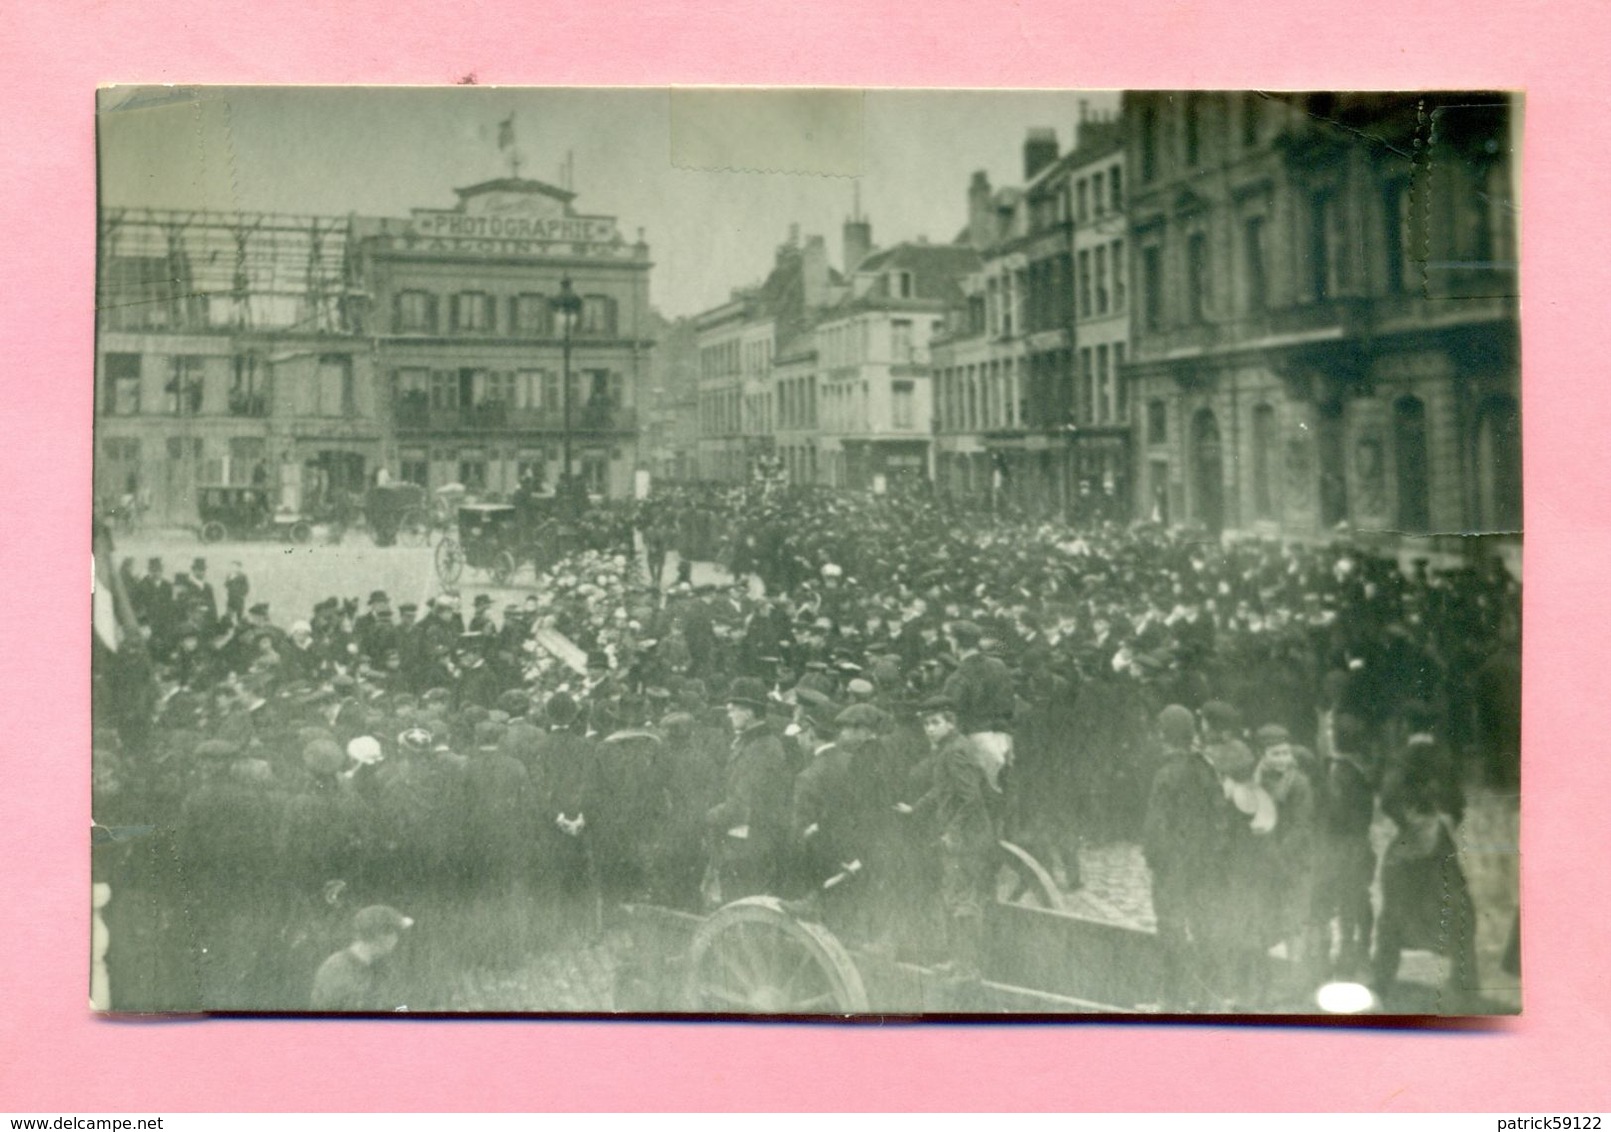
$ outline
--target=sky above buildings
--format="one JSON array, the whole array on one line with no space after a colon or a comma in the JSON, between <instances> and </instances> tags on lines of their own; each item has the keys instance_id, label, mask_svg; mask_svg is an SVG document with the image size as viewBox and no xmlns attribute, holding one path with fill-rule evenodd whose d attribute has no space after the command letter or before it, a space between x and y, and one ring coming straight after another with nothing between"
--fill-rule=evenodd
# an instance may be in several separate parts
<instances>
[{"instance_id":1,"label":"sky above buildings","mask_svg":"<svg viewBox=\"0 0 1611 1132\"><path fill-rule=\"evenodd\" d=\"M450 208L457 201L453 189L509 174L511 151L520 157L520 175L563 185L569 160L578 213L614 215L628 240L642 228L656 265L651 280L652 301L668 316L692 314L724 301L733 288L761 280L792 225L827 238L830 262L840 267L840 232L857 194L878 246L919 238L948 243L964 225L967 186L973 170L984 169L995 186L1021 183L1024 135L1032 127L1051 127L1066 152L1084 101L1090 113L1116 113L1117 93L1068 91L868 91L813 98L800 92L767 95L671 94L664 90L583 90L492 88L126 88L104 92L98 122L102 203L111 206L405 216L414 208ZM772 170L780 164L841 172L732 171L710 167L752 161Z\"/></svg>"}]
</instances>

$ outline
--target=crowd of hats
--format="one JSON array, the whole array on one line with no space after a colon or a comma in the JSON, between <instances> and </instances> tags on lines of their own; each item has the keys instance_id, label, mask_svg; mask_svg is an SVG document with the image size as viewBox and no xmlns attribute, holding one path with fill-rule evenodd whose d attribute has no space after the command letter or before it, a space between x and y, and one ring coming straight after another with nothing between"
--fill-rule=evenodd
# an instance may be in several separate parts
<instances>
[{"instance_id":1,"label":"crowd of hats","mask_svg":"<svg viewBox=\"0 0 1611 1132\"><path fill-rule=\"evenodd\" d=\"M463 814L503 813L512 797L537 810L553 808L529 751L532 732L561 726L604 737L647 730L701 747L703 790L717 789L726 748L719 707L731 699L781 723L795 715L822 729L867 724L910 745L917 730L912 711L936 694L951 669L951 641L1001 656L1015 672L1024 708L1017 723L1026 828L1133 838L1158 750L1152 723L1163 705L1228 701L1248 723L1313 733L1315 710L1340 678L1368 727L1410 700L1443 706L1451 729L1477 726L1459 709L1493 657L1513 655L1520 588L1502 568L1410 569L1349 544L1299 546L1253 541L1222 546L1147 526L1072 531L1055 525L960 518L929 497L853 497L767 483L667 489L632 512L648 547L721 557L737 585L695 585L690 573L650 581L636 555L593 549L562 559L499 619L484 601L462 625L455 594L395 626L382 593L368 595L387 630L366 641L356 600L326 599L282 633L261 606L251 611L250 646L205 665L177 646L157 658L161 693L144 728L118 730L96 721L97 821L104 826L187 826L200 872L227 886L263 876L267 861L297 877L341 877L368 898L408 907L396 883L444 885L519 853ZM406 642L435 633L440 647L421 664ZM443 777L480 783L475 797L442 788ZM511 764L526 769L526 786L510 790ZM352 862L336 869L321 854Z\"/></svg>"}]
</instances>

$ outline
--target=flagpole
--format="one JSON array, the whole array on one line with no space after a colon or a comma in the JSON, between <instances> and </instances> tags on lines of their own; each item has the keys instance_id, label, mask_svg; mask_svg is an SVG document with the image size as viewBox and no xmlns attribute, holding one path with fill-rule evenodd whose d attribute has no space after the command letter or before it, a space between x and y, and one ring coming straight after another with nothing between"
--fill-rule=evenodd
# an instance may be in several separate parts
<instances>
[{"instance_id":1,"label":"flagpole","mask_svg":"<svg viewBox=\"0 0 1611 1132\"><path fill-rule=\"evenodd\" d=\"M515 141L514 122L515 114L512 110L510 115L499 123L498 134L498 147L500 151L508 149L508 159L511 178L518 179L521 160Z\"/></svg>"}]
</instances>

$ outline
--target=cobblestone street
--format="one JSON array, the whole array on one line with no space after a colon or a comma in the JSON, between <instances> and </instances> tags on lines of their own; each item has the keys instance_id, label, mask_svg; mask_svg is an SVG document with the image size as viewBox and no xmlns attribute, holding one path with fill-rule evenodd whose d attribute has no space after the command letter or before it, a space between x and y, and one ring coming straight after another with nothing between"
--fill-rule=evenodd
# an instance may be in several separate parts
<instances>
[{"instance_id":1,"label":"cobblestone street","mask_svg":"<svg viewBox=\"0 0 1611 1132\"><path fill-rule=\"evenodd\" d=\"M1477 911L1477 949L1483 994L1506 1007L1519 1008L1521 1001L1519 978L1500 970L1500 960L1506 946L1519 896L1518 797L1478 788L1469 793L1467 816L1459 831L1461 860ZM1156 926L1151 905L1151 879L1138 844L1083 845L1080 855L1082 888L1064 895L1069 911L1150 931ZM1406 952L1399 977L1405 981L1432 986L1441 980L1447 962L1429 951ZM1379 815L1371 833L1378 855L1393 838L1393 823ZM1373 889L1373 903L1380 906L1380 889Z\"/></svg>"}]
</instances>

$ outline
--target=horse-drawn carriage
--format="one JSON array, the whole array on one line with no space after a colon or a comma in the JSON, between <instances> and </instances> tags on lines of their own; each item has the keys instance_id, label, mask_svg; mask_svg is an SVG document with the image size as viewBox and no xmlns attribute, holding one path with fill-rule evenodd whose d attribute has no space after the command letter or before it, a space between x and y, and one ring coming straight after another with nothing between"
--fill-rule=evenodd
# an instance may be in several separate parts
<instances>
[{"instance_id":1,"label":"horse-drawn carriage","mask_svg":"<svg viewBox=\"0 0 1611 1132\"><path fill-rule=\"evenodd\" d=\"M457 509L457 533L444 536L435 549L436 574L446 587L457 584L466 567L483 572L498 586L508 585L527 563L537 574L580 546L580 528L555 501L555 497L537 497L518 503L461 503Z\"/></svg>"},{"instance_id":2,"label":"horse-drawn carriage","mask_svg":"<svg viewBox=\"0 0 1611 1132\"><path fill-rule=\"evenodd\" d=\"M413 483L396 481L373 486L366 494L364 502L365 520L375 545L379 547L387 547L401 543L408 545L423 545L430 535L435 511L432 498L422 486Z\"/></svg>"},{"instance_id":3,"label":"horse-drawn carriage","mask_svg":"<svg viewBox=\"0 0 1611 1132\"><path fill-rule=\"evenodd\" d=\"M1050 875L1030 854L1007 841L998 847L997 900L987 916L987 940L980 981L959 982L933 966L882 949L845 942L835 930L795 904L769 896L752 896L727 904L707 916L655 905L629 904L619 908L620 924L631 944L617 981L617 1007L647 1013L823 1015L957 1013L1124 1013L1156 1000L1161 960L1156 934L1070 912Z\"/></svg>"}]
</instances>

